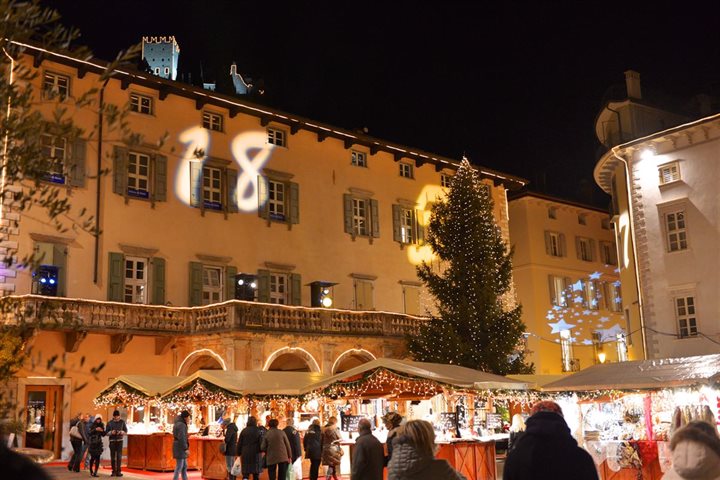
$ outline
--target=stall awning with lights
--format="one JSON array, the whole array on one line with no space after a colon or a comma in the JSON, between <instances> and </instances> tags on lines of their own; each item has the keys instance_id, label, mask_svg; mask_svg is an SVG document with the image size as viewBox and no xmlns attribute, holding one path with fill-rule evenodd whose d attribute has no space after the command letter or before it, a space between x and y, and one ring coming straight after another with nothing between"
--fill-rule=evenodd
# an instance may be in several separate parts
<instances>
[{"instance_id":1,"label":"stall awning with lights","mask_svg":"<svg viewBox=\"0 0 720 480\"><path fill-rule=\"evenodd\" d=\"M313 390L322 391L330 396L367 397L416 398L428 398L448 390L476 391L481 390L525 390L529 388L527 383L488 373L460 366L383 358L378 358L328 378L313 386Z\"/></svg>"},{"instance_id":2,"label":"stall awning with lights","mask_svg":"<svg viewBox=\"0 0 720 480\"><path fill-rule=\"evenodd\" d=\"M595 365L557 381L548 384L542 387L543 391L553 392L570 391L623 390L651 390L699 385L712 385L720 383L720 354L698 356L610 363Z\"/></svg>"},{"instance_id":3,"label":"stall awning with lights","mask_svg":"<svg viewBox=\"0 0 720 480\"><path fill-rule=\"evenodd\" d=\"M153 399L157 399L168 391L171 387L186 377L154 375L124 375L116 378L104 389L97 395L94 401L96 405L130 405L141 404Z\"/></svg>"}]
</instances>

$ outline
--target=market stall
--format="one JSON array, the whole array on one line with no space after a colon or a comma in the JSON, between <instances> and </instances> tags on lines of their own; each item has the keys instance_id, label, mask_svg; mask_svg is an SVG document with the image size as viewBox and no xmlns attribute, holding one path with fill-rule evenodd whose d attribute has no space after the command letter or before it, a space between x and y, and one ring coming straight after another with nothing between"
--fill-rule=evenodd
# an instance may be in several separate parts
<instances>
[{"instance_id":1,"label":"market stall","mask_svg":"<svg viewBox=\"0 0 720 480\"><path fill-rule=\"evenodd\" d=\"M210 427L206 435L198 437L200 465L203 479L227 479L227 473L224 455L220 451L220 445L223 441L219 421L224 417L234 418L240 432L245 425L250 414L260 419L267 416L283 419L290 415L299 419L300 398L312 385L325 378L322 374L305 372L201 370L173 385L162 397L162 402L170 409L176 411L183 409L203 409L203 413L210 420ZM261 479L267 478L267 471L263 471ZM303 430L301 422L295 422L299 429ZM307 464L305 471L310 470Z\"/></svg>"},{"instance_id":2,"label":"market stall","mask_svg":"<svg viewBox=\"0 0 720 480\"><path fill-rule=\"evenodd\" d=\"M720 375L720 354L691 357L599 364L544 386L542 391L555 393L563 406L569 405L565 417L575 436L593 457L603 480L635 480L640 473L645 480L659 480L671 465L669 440L674 430L691 420L703 420L716 425L718 414Z\"/></svg>"},{"instance_id":3,"label":"market stall","mask_svg":"<svg viewBox=\"0 0 720 480\"><path fill-rule=\"evenodd\" d=\"M315 385L306 398L316 398L322 403L324 416L339 416L345 453L340 472L347 475L351 462L357 419L367 417L377 427L373 433L384 443L387 433L380 419L386 411L397 411L408 419L425 419L435 426L439 458L444 458L470 480L496 479L495 441L504 438L497 410L499 404L509 399L518 400L528 395L526 383L459 366L380 358L328 378Z\"/></svg>"},{"instance_id":4,"label":"market stall","mask_svg":"<svg viewBox=\"0 0 720 480\"><path fill-rule=\"evenodd\" d=\"M163 471L174 470L174 461L172 454L172 415L159 400L160 396L185 377L144 375L126 375L118 377L96 397L95 404L99 406L122 407L126 408L128 429L127 444L127 466L132 468ZM188 469L199 469L199 446L197 438L190 437L190 455L188 459Z\"/></svg>"}]
</instances>

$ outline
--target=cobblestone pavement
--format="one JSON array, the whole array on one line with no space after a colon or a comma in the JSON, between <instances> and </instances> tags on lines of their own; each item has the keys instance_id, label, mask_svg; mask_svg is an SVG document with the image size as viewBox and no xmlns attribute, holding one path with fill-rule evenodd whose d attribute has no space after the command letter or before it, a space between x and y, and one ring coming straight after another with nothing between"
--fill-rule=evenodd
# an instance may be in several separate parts
<instances>
[{"instance_id":1,"label":"cobblestone pavement","mask_svg":"<svg viewBox=\"0 0 720 480\"><path fill-rule=\"evenodd\" d=\"M67 464L62 464L54 463L43 467L54 480L84 480L93 478L86 469L79 472L71 472L67 470ZM122 479L165 480L171 480L174 472L148 472L135 470L123 469L123 475ZM112 472L108 465L106 469L103 465L98 471L98 477L115 478L117 477L109 477ZM194 480L200 480L201 476L200 472L196 471L188 471L188 478Z\"/></svg>"}]
</instances>

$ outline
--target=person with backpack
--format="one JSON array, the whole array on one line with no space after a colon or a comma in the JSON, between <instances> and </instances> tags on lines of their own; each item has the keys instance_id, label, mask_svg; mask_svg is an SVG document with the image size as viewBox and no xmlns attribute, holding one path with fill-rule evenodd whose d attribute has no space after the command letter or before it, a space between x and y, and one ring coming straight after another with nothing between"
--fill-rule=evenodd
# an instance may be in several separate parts
<instances>
[{"instance_id":1,"label":"person with backpack","mask_svg":"<svg viewBox=\"0 0 720 480\"><path fill-rule=\"evenodd\" d=\"M97 473L99 468L100 460L103 450L103 442L102 437L105 436L105 427L103 423L101 415L96 415L90 427L88 450L88 455L90 458L89 465L90 475L94 477L98 477Z\"/></svg>"}]
</instances>

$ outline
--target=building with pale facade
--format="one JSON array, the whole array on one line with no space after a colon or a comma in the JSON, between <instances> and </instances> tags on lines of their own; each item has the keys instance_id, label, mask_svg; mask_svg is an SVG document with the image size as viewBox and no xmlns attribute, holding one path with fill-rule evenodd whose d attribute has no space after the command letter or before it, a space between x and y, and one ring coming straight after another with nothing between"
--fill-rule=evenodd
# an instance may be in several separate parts
<instances>
[{"instance_id":1,"label":"building with pale facade","mask_svg":"<svg viewBox=\"0 0 720 480\"><path fill-rule=\"evenodd\" d=\"M526 346L529 360L534 363L537 375L551 375L580 370L596 363L630 360L642 358L641 342L636 326L626 323L622 310L615 240L608 213L599 209L539 193L523 192L511 195L509 202L511 243L514 249L513 275L518 299L522 306L522 318L526 326Z\"/></svg>"},{"instance_id":2,"label":"building with pale facade","mask_svg":"<svg viewBox=\"0 0 720 480\"><path fill-rule=\"evenodd\" d=\"M597 125L598 138L609 149L596 164L594 174L597 184L612 196L612 217L617 236L624 313L631 323L641 325L647 358L679 357L720 352L720 297L717 292L720 287L720 261L716 252L720 237L717 181L720 176L720 164L717 153L720 146L720 116L707 115L698 120L686 122L671 128L640 129L628 132L621 144L616 138L605 136L601 125ZM667 121L678 119L673 113L666 112ZM677 125L676 121L664 125Z\"/></svg>"},{"instance_id":3,"label":"building with pale facade","mask_svg":"<svg viewBox=\"0 0 720 480\"><path fill-rule=\"evenodd\" d=\"M132 70L115 71L105 86L100 79L104 64L76 59L28 46L21 60L39 73L33 83L38 111L48 120L59 103L83 132L78 138L42 137L48 156L55 160L45 179L70 198L75 213L84 207L97 221L98 231L75 228L59 233L38 209L20 215L5 203L3 223L9 227L1 247L20 258L34 251L41 256L41 266L35 272L15 266L2 270L2 288L34 328L27 339L37 361L23 369L10 387L17 395L18 405L51 410L42 428L56 433L37 446L67 452L70 412L94 410L91 399L113 378L123 374L187 374L202 368L339 372L375 357L403 357L405 339L423 320L427 301L416 275L416 264L433 256L423 240L431 203L442 193L459 162L415 149ZM140 136L130 142L98 115L98 104L78 108L75 99L93 88L105 103L127 108L127 126ZM496 220L508 238L506 190L523 186L523 179L478 167L495 200ZM67 376L56 379L43 361L55 355L66 359ZM97 379L89 373L89 366L105 364ZM79 392L72 387L88 382ZM5 323L16 318L6 313Z\"/></svg>"}]
</instances>

